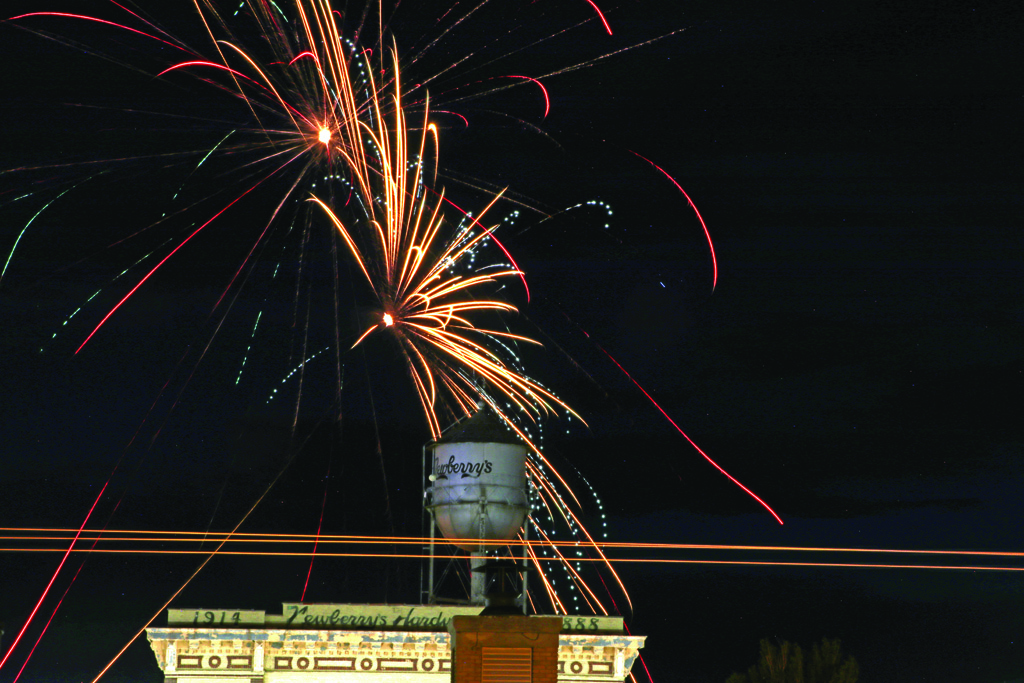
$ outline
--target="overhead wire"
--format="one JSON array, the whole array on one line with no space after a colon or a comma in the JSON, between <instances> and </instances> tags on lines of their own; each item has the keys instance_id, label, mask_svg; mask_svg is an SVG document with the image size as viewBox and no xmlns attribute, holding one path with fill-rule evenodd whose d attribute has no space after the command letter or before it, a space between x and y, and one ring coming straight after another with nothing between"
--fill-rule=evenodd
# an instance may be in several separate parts
<instances>
[{"instance_id":1,"label":"overhead wire","mask_svg":"<svg viewBox=\"0 0 1024 683\"><path fill-rule=\"evenodd\" d=\"M870 568L1024 572L1024 566L910 564L906 563L830 562L809 562L766 560L730 560L689 558L618 557L607 559L617 564L712 565L794 567ZM222 550L228 539L224 539L215 552L197 550L137 549L74 549L70 552L118 555L210 555L203 565L215 554L226 557L312 557L312 551L288 551ZM420 553L325 552L321 551L316 554L321 558L372 558L422 560L431 559L448 559L447 555ZM4 547L0 552L25 553L54 553L69 552L64 548L28 548ZM605 558L581 557L573 560L574 562L605 563ZM562 562L558 557L533 557L534 562Z\"/></svg>"},{"instance_id":2,"label":"overhead wire","mask_svg":"<svg viewBox=\"0 0 1024 683\"><path fill-rule=\"evenodd\" d=\"M231 543L305 543L317 539L322 543L349 544L421 545L430 539L414 536L389 536L223 532L159 530L109 529L103 532L105 542L147 541L152 542L193 542L198 535L215 541L227 537ZM794 546L735 544L703 544L595 541L601 549L696 550L733 550L756 551L860 553L942 555L1019 558L1024 556L1024 551L962 550L948 549L888 548L820 546ZM32 540L37 541L52 541L69 540L59 534L71 535L79 533L78 529L33 527L0 527L0 541ZM578 546L576 541L507 540L499 541L488 539L462 539L496 547L513 546ZM90 540L101 531L81 530L81 540ZM30 533L50 533L54 536L39 536L19 535Z\"/></svg>"}]
</instances>

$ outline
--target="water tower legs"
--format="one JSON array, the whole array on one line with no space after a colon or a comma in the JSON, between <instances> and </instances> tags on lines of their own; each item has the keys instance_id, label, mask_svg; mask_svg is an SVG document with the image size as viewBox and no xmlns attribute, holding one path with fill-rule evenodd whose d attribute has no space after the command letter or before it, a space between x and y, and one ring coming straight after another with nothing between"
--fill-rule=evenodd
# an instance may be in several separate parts
<instances>
[{"instance_id":1,"label":"water tower legs","mask_svg":"<svg viewBox=\"0 0 1024 683\"><path fill-rule=\"evenodd\" d=\"M471 587L470 602L474 605L485 605L485 600L487 574L482 568L484 564L488 561L488 556L482 552L471 554L470 559L471 573Z\"/></svg>"}]
</instances>

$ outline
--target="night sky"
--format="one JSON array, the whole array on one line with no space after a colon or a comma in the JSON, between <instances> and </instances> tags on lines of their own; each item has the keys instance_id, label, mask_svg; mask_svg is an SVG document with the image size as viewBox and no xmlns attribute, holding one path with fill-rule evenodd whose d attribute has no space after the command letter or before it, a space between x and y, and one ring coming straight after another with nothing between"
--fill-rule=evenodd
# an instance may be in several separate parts
<instances>
[{"instance_id":1,"label":"night sky","mask_svg":"<svg viewBox=\"0 0 1024 683\"><path fill-rule=\"evenodd\" d=\"M591 425L548 422L545 452L582 490L598 492L615 541L914 549L1023 551L1024 235L1021 231L1021 13L1008 4L922 3L601 2L614 33L609 37L583 0L493 0L406 69L407 84L429 78L468 53L476 54L431 84L431 103L441 127L441 182L460 207L483 207L489 191L510 189L493 216L521 215L502 235L529 280L531 300L515 285L502 293L523 311L512 324L547 345L523 356L532 374L569 401ZM147 269L118 274L150 252L166 254L197 214L210 214L253 181L227 157L193 174L197 160L232 128L252 126L250 111L188 74L152 77L180 57L148 40L66 19L38 18L0 26L0 256L4 260L33 214L66 190L25 232L0 284L0 520L4 527L79 527L100 486L111 484L89 527L229 531L283 470L242 531L315 533L326 486L324 534L420 534L420 447L430 437L403 366L385 337L334 362L330 351L308 363L296 418L297 381L283 381L303 358L333 345L335 309L349 322L370 315L343 260L334 279L328 226L305 242L279 231L228 308L213 308L265 223L274 198L249 199L178 254L77 355L74 350ZM633 600L630 629L649 636L643 655L655 682L716 683L754 663L758 641L839 639L860 664L862 681L994 682L1024 680L1024 576L1017 572L647 564L620 568ZM107 555L88 559L21 680L88 681L188 577L198 559ZM294 559L215 559L174 605L278 610L301 595L308 562ZM417 563L318 559L306 599L315 602L416 602L419 576ZM0 617L8 644L49 580L60 555L0 552ZM388 23L403 58L431 41L449 4L406 1ZM602 351L609 352L707 453L782 515L783 526L694 451ZM888 562L883 556L678 551L659 556L679 559ZM210 55L190 2L145 4L168 31ZM160 681L149 645L139 641L106 679ZM5 15L51 8L123 19L109 3L19 2L4 4ZM699 208L715 241L718 287L700 222L667 178L635 154L648 158L677 179ZM533 84L482 95L510 73L545 78L551 114ZM681 29L678 33L566 73L549 74ZM79 554L56 582L47 617L82 560ZM0 673L0 683L12 681L29 648L23 644ZM947 564L1000 564L956 557Z\"/></svg>"}]
</instances>

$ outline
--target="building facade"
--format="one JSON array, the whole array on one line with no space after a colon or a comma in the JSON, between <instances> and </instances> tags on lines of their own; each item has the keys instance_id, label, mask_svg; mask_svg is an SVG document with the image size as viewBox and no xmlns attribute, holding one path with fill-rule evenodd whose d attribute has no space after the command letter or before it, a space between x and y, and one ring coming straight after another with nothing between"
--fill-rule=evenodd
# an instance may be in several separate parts
<instances>
[{"instance_id":1,"label":"building facade","mask_svg":"<svg viewBox=\"0 0 1024 683\"><path fill-rule=\"evenodd\" d=\"M449 626L455 615L478 616L482 606L394 605L337 605L285 603L281 616L252 610L168 610L168 627L147 629L147 635L166 683L442 683L451 679L452 656ZM570 682L622 681L627 677L646 637L625 634L621 617L565 616L558 636L557 681Z\"/></svg>"}]
</instances>

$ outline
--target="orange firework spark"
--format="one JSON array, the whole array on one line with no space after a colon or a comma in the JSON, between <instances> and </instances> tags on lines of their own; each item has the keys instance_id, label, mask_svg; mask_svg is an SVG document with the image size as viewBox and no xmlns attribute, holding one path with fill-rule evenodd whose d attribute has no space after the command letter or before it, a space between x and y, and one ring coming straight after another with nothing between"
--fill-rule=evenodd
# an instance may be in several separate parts
<instances>
[{"instance_id":1,"label":"orange firework spark","mask_svg":"<svg viewBox=\"0 0 1024 683\"><path fill-rule=\"evenodd\" d=\"M378 194L362 204L368 209L369 230L345 224L324 200L313 197L337 229L381 307L380 317L357 338L354 348L376 331L389 329L400 343L427 422L435 439L442 435L441 409L447 408L451 416L472 414L480 401L488 405L528 446L536 459L555 475L552 482L534 462L528 467L535 489L550 510L554 508L571 527L578 530L612 573L624 594L626 589L607 558L555 487L558 483L579 506L576 495L518 423L523 420L534 422L561 409L583 422L582 418L555 394L513 367L500 351L508 348L503 342L539 344L525 336L481 326L473 319L484 312L513 313L518 310L507 302L477 294L503 278L523 275L516 267L491 264L466 276L454 273L476 250L494 235L480 222L501 195L495 196L480 216L449 229L441 213L444 191L431 203L424 187L423 162L428 136L437 134L425 112L417 154L411 155L401 93L397 56L392 52L394 91L391 104L393 123L389 127L376 88L370 87L372 120L358 122L382 171L368 178ZM583 580L566 562L574 583Z\"/></svg>"},{"instance_id":2,"label":"orange firework spark","mask_svg":"<svg viewBox=\"0 0 1024 683\"><path fill-rule=\"evenodd\" d=\"M497 285L511 277L526 280L509 253L481 221L502 195L498 194L478 217L461 221L458 228L445 223L441 210L447 200L443 191L429 200L424 167L427 142L433 139L436 165L437 128L428 122L429 100L419 103L425 112L417 150L410 147L396 53L391 51L391 65L371 64L370 51L361 51L342 37L337 14L327 0L297 0L298 31L283 30L274 5L262 1L249 5L275 55L275 61L263 60L243 46L211 0L192 0L218 59L204 59L135 13L131 16L147 24L146 36L173 45L189 56L159 72L158 77L184 70L240 99L258 123L251 146L267 150L259 161L273 163L271 169L183 239L117 302L79 345L80 351L127 300L185 245L231 207L288 166L297 177L277 208L297 192L301 178L328 168L343 173L364 212L366 221L345 222L334 212L332 197L312 197L335 225L381 306L381 316L357 339L355 346L376 330L389 329L398 341L432 435L437 439L448 420L473 412L482 400L529 446L535 460L529 469L534 488L549 513L583 535L597 557L612 567L567 501L580 505L578 498L522 427L562 410L584 422L563 400L515 367L514 344L538 344L527 337L478 323L480 315L517 313L515 306L491 296ZM498 246L511 264L491 263L465 275L456 272L489 242ZM539 80L522 75L512 78L538 85L547 102L547 91ZM80 15L36 13L82 20L109 22ZM567 568L574 583L582 579L571 567ZM270 226L268 222L245 262ZM374 76L382 73L380 90Z\"/></svg>"},{"instance_id":3,"label":"orange firework spark","mask_svg":"<svg viewBox=\"0 0 1024 683\"><path fill-rule=\"evenodd\" d=\"M564 401L519 369L512 347L537 341L482 322L478 318L518 312L514 305L494 297L494 290L509 278L526 279L507 251L481 221L502 195L497 194L479 216L451 225L443 219L444 191L430 199L424 167L427 142L433 138L435 163L438 131L428 120L429 99L425 103L418 149L410 149L396 52L391 52L391 71L378 88L368 54L344 40L329 0L296 0L299 29L293 33L283 30L274 4L263 0L249 5L281 61L262 61L232 36L227 23L210 0L192 0L219 59L204 59L133 12L132 17L147 24L147 32L93 17L54 13L33 13L112 24L185 52L189 56L157 75L186 70L241 99L257 121L258 147L272 167L178 244L113 307L78 347L80 351L110 318L167 260L232 206L285 168L297 176L239 268L240 274L286 201L297 194L300 180L311 173L337 169L344 173L365 214L365 221L342 221L331 198L312 197L336 228L380 305L380 317L359 336L353 348L378 331L389 331L399 343L431 433L437 439L448 420L474 411L481 400L503 419L533 452L529 473L532 486L553 518L559 515L594 556L578 560L604 563L629 599L602 546L593 539L566 498L582 508L576 495L522 426L563 411L583 421ZM555 557L540 557L532 546L527 550L534 565L559 561L591 608L606 613L606 608L561 551L544 536ZM459 270L490 242L501 248L511 264L490 263L462 275ZM542 571L543 587L556 612L567 612L566 605ZM546 87L537 78L516 75L506 77L537 85L544 96L546 117L549 104ZM588 0L608 33L612 31L595 3ZM382 58L378 71L386 75ZM383 96L391 86L395 94Z\"/></svg>"},{"instance_id":4,"label":"orange firework spark","mask_svg":"<svg viewBox=\"0 0 1024 683\"><path fill-rule=\"evenodd\" d=\"M369 98L361 91L365 83L352 75L371 70L367 58L342 39L335 12L327 0L296 1L295 6L301 28L293 32L283 30L272 2L252 2L253 14L270 43L276 61L265 63L234 39L228 26L211 0L194 0L195 7L220 61L203 58L141 16L122 7L134 20L145 23L145 32L122 23L83 15L52 12L35 12L10 18L15 21L41 16L96 22L136 33L175 48L191 57L158 72L157 77L185 69L201 79L240 98L258 123L254 140L244 145L264 152L257 162L271 165L257 180L182 240L116 303L85 338L76 350L78 354L119 308L179 250L244 197L286 168L296 169L296 176L239 270L240 274L286 201L294 195L302 180L316 170L339 168L364 197L370 197L369 176L381 173L366 156L358 121ZM220 74L225 77L216 81L211 74Z\"/></svg>"},{"instance_id":5,"label":"orange firework spark","mask_svg":"<svg viewBox=\"0 0 1024 683\"><path fill-rule=\"evenodd\" d=\"M489 267L466 277L453 272L493 236L493 228L484 228L480 222L501 195L495 196L479 217L462 222L462 226L449 231L441 213L444 191L431 203L424 187L423 162L428 136L437 134L425 115L417 154L410 152L396 56L392 53L395 77L392 107L393 124L389 126L375 88L370 87L372 120L357 122L380 166L380 174L365 176L378 192L364 202L370 229L358 230L345 224L324 200L313 197L337 229L382 308L381 316L352 345L357 346L375 330L390 328L401 344L433 437L440 438L442 427L438 412L444 391L462 415L471 415L478 400L485 401L510 425L514 417L497 404L497 395L507 399L519 413L533 420L560 408L582 420L569 406L547 389L512 368L488 343L494 339L539 344L528 337L475 325L471 317L486 311L516 312L514 305L492 298L477 298L476 293L501 279L522 276L522 272L511 266Z\"/></svg>"}]
</instances>

